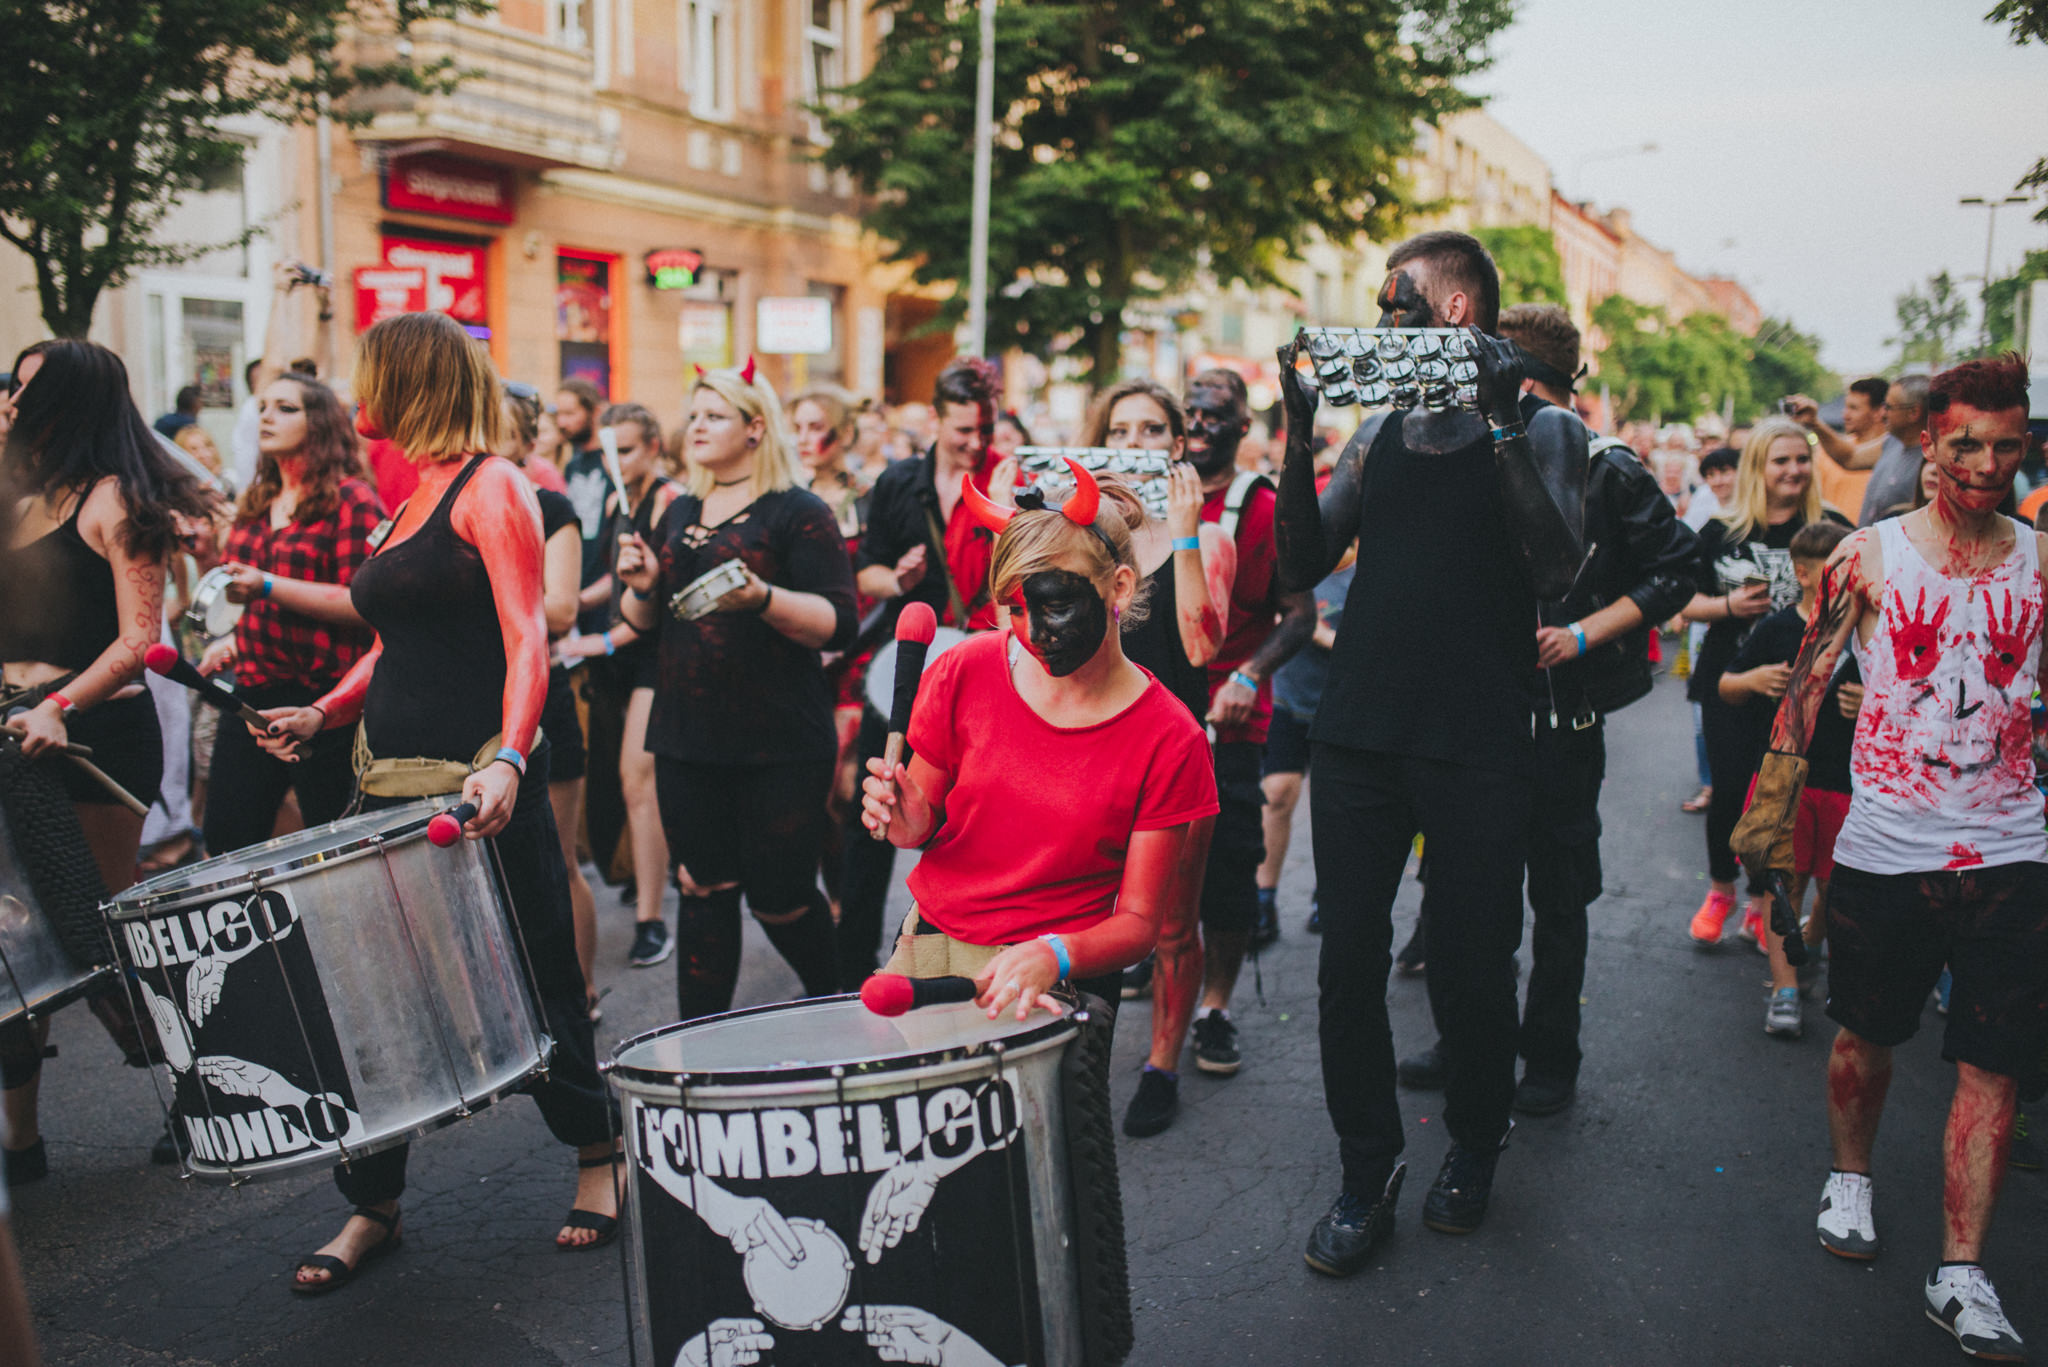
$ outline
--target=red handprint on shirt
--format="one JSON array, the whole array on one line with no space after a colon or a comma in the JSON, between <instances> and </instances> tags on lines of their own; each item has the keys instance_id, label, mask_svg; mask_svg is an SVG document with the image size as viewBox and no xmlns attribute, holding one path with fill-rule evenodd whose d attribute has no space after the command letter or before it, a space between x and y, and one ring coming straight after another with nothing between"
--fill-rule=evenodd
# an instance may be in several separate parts
<instances>
[{"instance_id":1,"label":"red handprint on shirt","mask_svg":"<svg viewBox=\"0 0 2048 1367\"><path fill-rule=\"evenodd\" d=\"M1930 619L1926 614L1926 589L1921 587L1911 619L1906 618L1903 593L1897 593L1888 598L1887 609L1898 677L1902 680L1922 680L1929 677L1939 662L1941 654L1940 632L1948 614L1950 603L1945 597L1939 604Z\"/></svg>"},{"instance_id":2,"label":"red handprint on shirt","mask_svg":"<svg viewBox=\"0 0 2048 1367\"><path fill-rule=\"evenodd\" d=\"M2034 648L2038 622L2037 605L2024 599L2015 607L2013 590L2006 589L2002 619L1999 609L1987 599L1986 651L1983 658L1984 671L1990 683L2002 691L2012 683L2028 650Z\"/></svg>"}]
</instances>

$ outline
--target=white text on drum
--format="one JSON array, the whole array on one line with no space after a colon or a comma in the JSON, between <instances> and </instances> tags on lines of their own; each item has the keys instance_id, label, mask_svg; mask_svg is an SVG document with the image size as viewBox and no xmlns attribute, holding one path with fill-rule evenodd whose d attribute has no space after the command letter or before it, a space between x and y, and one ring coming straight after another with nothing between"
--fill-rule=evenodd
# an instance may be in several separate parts
<instances>
[{"instance_id":1,"label":"white text on drum","mask_svg":"<svg viewBox=\"0 0 2048 1367\"><path fill-rule=\"evenodd\" d=\"M181 1116L196 1159L215 1164L244 1163L292 1154L311 1148L336 1149L350 1122L349 1114L337 1095L308 1097L304 1107L265 1107L224 1116Z\"/></svg>"},{"instance_id":2,"label":"white text on drum","mask_svg":"<svg viewBox=\"0 0 2048 1367\"><path fill-rule=\"evenodd\" d=\"M195 962L209 953L228 955L248 948L255 941L269 942L288 932L298 919L297 908L281 890L265 890L240 901L223 901L171 915L126 923L126 937L138 968Z\"/></svg>"},{"instance_id":3,"label":"white text on drum","mask_svg":"<svg viewBox=\"0 0 2048 1367\"><path fill-rule=\"evenodd\" d=\"M1016 1135L1019 1121L1017 1097L1009 1079L989 1079L973 1087L955 1086L845 1106L829 1105L805 1109L771 1108L754 1111L685 1110L681 1107L639 1106L640 1152L681 1177L699 1169L706 1178L749 1179L876 1173L920 1157L955 1159L975 1150L1000 1149Z\"/></svg>"}]
</instances>

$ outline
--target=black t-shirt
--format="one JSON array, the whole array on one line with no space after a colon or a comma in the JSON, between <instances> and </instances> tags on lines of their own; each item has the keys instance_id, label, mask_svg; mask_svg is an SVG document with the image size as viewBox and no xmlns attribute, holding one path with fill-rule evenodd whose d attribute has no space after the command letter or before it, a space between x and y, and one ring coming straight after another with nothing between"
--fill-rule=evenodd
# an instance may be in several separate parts
<instances>
[{"instance_id":1,"label":"black t-shirt","mask_svg":"<svg viewBox=\"0 0 2048 1367\"><path fill-rule=\"evenodd\" d=\"M535 492L543 519L543 543L551 539L556 532L566 526L579 523L578 515L572 502L563 494L544 488L536 488Z\"/></svg>"},{"instance_id":2,"label":"black t-shirt","mask_svg":"<svg viewBox=\"0 0 2048 1367\"><path fill-rule=\"evenodd\" d=\"M923 602L931 606L941 621L948 621L950 569L943 544L934 544L930 529L933 522L945 529L935 484L936 454L929 449L922 457L894 462L880 473L868 497L865 526L855 557L856 570L876 565L892 568L901 557L918 544L926 547L925 571L921 579L897 603ZM979 585L962 585L963 602L975 600Z\"/></svg>"},{"instance_id":3,"label":"black t-shirt","mask_svg":"<svg viewBox=\"0 0 2048 1367\"><path fill-rule=\"evenodd\" d=\"M1771 606L1774 611L1797 603L1800 593L1789 550L1790 541L1806 523L1797 513L1785 523L1755 527L1743 540L1730 542L1728 523L1710 517L1698 534L1697 592L1716 598L1740 588L1745 577L1761 576L1769 581ZM1692 663L1687 693L1693 702L1718 701L1717 682L1759 619L1722 618L1709 624L1697 658ZM1847 528L1852 524L1830 509L1823 516Z\"/></svg>"},{"instance_id":4,"label":"black t-shirt","mask_svg":"<svg viewBox=\"0 0 2048 1367\"><path fill-rule=\"evenodd\" d=\"M1364 462L1358 563L1331 655L1329 676L1311 733L1314 740L1348 748L1412 755L1490 770L1523 774L1532 762L1531 710L1524 681L1536 667L1536 603L1518 565L1500 497L1490 442L1484 439L1447 455L1412 452L1401 441L1405 413L1387 418Z\"/></svg>"},{"instance_id":5,"label":"black t-shirt","mask_svg":"<svg viewBox=\"0 0 2048 1367\"><path fill-rule=\"evenodd\" d=\"M1842 683L1860 683L1860 674L1852 656L1844 655L1843 665L1823 698L1808 747L1809 787L1839 793L1850 792L1850 752L1854 724L1840 714L1839 690ZM1765 665L1791 663L1796 656L1808 626L1795 604L1764 616L1755 625L1723 672L1742 672ZM1779 705L1776 700L1756 696L1743 709L1752 727L1753 755L1759 762L1766 749Z\"/></svg>"},{"instance_id":6,"label":"black t-shirt","mask_svg":"<svg viewBox=\"0 0 2048 1367\"><path fill-rule=\"evenodd\" d=\"M818 594L833 603L838 625L825 650L844 650L856 633L854 585L843 536L826 504L806 490L770 491L715 528L701 526L701 500L685 492L674 499L654 530L661 571L656 591L658 677L646 745L656 755L697 763L755 765L830 759L838 752L830 690L817 649L794 642L750 612L716 612L692 622L679 620L668 607L671 597L721 562L741 557L760 578L779 589Z\"/></svg>"},{"instance_id":7,"label":"black t-shirt","mask_svg":"<svg viewBox=\"0 0 2048 1367\"><path fill-rule=\"evenodd\" d=\"M601 449L593 447L574 451L564 468L567 496L576 512L583 540L582 573L581 587L587 587L610 571L611 564L606 557L605 537L606 529L605 505L613 487L604 468ZM601 606L579 612L578 629L585 633L603 630L608 624L608 610Z\"/></svg>"},{"instance_id":8,"label":"black t-shirt","mask_svg":"<svg viewBox=\"0 0 2048 1367\"><path fill-rule=\"evenodd\" d=\"M1190 710L1198 723L1206 723L1209 689L1208 670L1189 661L1179 635L1177 592L1174 561L1171 556L1149 576L1145 616L1137 626L1123 632L1121 643L1126 657L1147 670Z\"/></svg>"}]
</instances>

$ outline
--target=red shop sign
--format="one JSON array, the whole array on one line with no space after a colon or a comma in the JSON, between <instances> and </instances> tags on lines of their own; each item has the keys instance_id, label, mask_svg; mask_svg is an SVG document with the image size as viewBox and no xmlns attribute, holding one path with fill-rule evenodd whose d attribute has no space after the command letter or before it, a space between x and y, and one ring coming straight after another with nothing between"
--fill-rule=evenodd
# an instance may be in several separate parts
<instances>
[{"instance_id":1,"label":"red shop sign","mask_svg":"<svg viewBox=\"0 0 2048 1367\"><path fill-rule=\"evenodd\" d=\"M384 203L386 208L434 214L499 225L512 223L514 216L514 181L510 168L479 163L441 154L421 154L393 158L383 176Z\"/></svg>"},{"instance_id":2,"label":"red shop sign","mask_svg":"<svg viewBox=\"0 0 2048 1367\"><path fill-rule=\"evenodd\" d=\"M466 324L487 324L486 248L435 240L386 236L383 240L384 259L387 266L419 269L425 276L424 309L444 312Z\"/></svg>"},{"instance_id":3,"label":"red shop sign","mask_svg":"<svg viewBox=\"0 0 2048 1367\"><path fill-rule=\"evenodd\" d=\"M387 318L410 312L424 311L427 307L427 275L424 269L412 267L370 266L355 268L354 277L357 297L356 308L356 328L362 331Z\"/></svg>"}]
</instances>

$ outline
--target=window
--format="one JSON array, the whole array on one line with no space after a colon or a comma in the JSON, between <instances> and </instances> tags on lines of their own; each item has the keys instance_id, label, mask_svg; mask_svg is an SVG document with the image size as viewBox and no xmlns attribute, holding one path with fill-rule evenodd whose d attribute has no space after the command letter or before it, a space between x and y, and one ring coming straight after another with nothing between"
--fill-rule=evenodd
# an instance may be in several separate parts
<instances>
[{"instance_id":1,"label":"window","mask_svg":"<svg viewBox=\"0 0 2048 1367\"><path fill-rule=\"evenodd\" d=\"M550 30L554 41L565 48L582 49L589 45L589 0L550 0L549 9Z\"/></svg>"},{"instance_id":2,"label":"window","mask_svg":"<svg viewBox=\"0 0 2048 1367\"><path fill-rule=\"evenodd\" d=\"M831 91L845 84L848 78L845 60L846 0L803 0L809 12L804 34L805 54L805 96L809 102L820 102ZM822 143L825 139L823 126L814 115L807 119L811 141Z\"/></svg>"},{"instance_id":3,"label":"window","mask_svg":"<svg viewBox=\"0 0 2048 1367\"><path fill-rule=\"evenodd\" d=\"M737 66L733 0L689 0L682 10L687 26L687 80L691 113L700 119L724 121L733 117Z\"/></svg>"},{"instance_id":4,"label":"window","mask_svg":"<svg viewBox=\"0 0 2048 1367\"><path fill-rule=\"evenodd\" d=\"M844 287L836 284L812 281L807 284L806 294L812 298L821 298L830 301L831 315L831 348L826 352L809 356L807 368L809 382L836 385L843 385L845 369Z\"/></svg>"}]
</instances>

